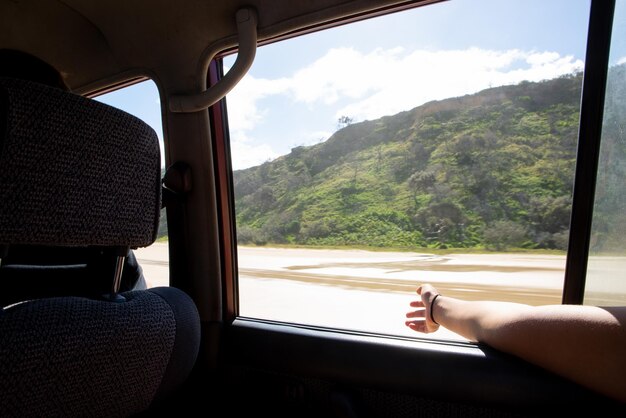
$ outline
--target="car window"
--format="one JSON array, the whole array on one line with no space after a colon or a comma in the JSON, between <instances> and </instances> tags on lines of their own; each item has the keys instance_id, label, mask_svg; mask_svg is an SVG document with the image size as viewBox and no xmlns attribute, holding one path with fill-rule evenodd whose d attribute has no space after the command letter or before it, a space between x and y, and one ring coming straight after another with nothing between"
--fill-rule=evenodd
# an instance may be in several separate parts
<instances>
[{"instance_id":1,"label":"car window","mask_svg":"<svg viewBox=\"0 0 626 418\"><path fill-rule=\"evenodd\" d=\"M399 12L312 33L260 47L250 72L226 98L232 161L237 240L239 315L316 326L415 337L404 325L404 315L419 283L434 283L443 293L468 299L494 299L535 304L561 303L576 159L577 137L589 1L475 1L457 0ZM428 337L446 339L463 339L443 329ZM224 72L233 64L234 56L223 58Z\"/></svg>"},{"instance_id":2,"label":"car window","mask_svg":"<svg viewBox=\"0 0 626 418\"><path fill-rule=\"evenodd\" d=\"M623 278L626 267L626 218L623 211L626 206L626 186L624 180L626 176L626 99L626 42L626 5L624 1L617 1L615 11L607 80L600 152L593 213L593 219L584 303L595 305L626 305L626 283Z\"/></svg>"}]
</instances>

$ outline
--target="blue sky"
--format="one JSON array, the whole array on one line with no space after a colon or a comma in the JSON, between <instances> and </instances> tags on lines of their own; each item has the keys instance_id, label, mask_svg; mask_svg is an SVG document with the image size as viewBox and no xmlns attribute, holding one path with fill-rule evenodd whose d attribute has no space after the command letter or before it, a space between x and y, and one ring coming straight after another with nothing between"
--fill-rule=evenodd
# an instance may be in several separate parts
<instances>
[{"instance_id":1,"label":"blue sky","mask_svg":"<svg viewBox=\"0 0 626 418\"><path fill-rule=\"evenodd\" d=\"M259 48L251 71L227 96L233 165L237 169L253 166L287 153L295 146L310 145L326 140L337 128L338 116L349 116L357 122L407 110L426 102L473 93L489 87L551 78L583 69L589 7L589 0L451 0L441 3L323 31ZM148 82L99 98L105 102L129 111L152 125L161 137L159 99L154 83ZM613 46L612 64L626 61L622 36ZM223 60L226 72L234 61L234 56ZM623 2L619 2L617 15L624 17ZM624 33L624 28L618 24L617 31Z\"/></svg>"}]
</instances>

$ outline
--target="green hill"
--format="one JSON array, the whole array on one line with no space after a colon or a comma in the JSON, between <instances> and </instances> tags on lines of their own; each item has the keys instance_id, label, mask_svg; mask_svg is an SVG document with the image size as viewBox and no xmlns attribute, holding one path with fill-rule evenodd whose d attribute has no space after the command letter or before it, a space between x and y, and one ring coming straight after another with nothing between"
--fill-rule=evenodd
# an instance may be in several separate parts
<instances>
[{"instance_id":1,"label":"green hill","mask_svg":"<svg viewBox=\"0 0 626 418\"><path fill-rule=\"evenodd\" d=\"M503 249L507 247L566 249L575 163L582 73L538 83L523 82L518 85L493 88L472 95L427 103L412 110L370 121L352 124L338 131L326 141L317 145L296 147L288 154L270 162L233 173L238 243L417 248L426 247ZM626 203L623 184L626 173L626 82L626 64L610 69L599 178L597 186L592 251L623 247L626 219L622 213ZM159 237L167 235L167 223L162 210Z\"/></svg>"},{"instance_id":2,"label":"green hill","mask_svg":"<svg viewBox=\"0 0 626 418\"><path fill-rule=\"evenodd\" d=\"M270 162L234 173L235 199L239 243L288 243L310 245L359 245L383 247L501 247L510 245L564 249L566 243L575 161L582 74L577 74L539 83L524 82L518 85L488 89L477 94L428 103L414 109L375 120L352 124L338 131L325 142L313 146L293 148L289 154Z\"/></svg>"}]
</instances>

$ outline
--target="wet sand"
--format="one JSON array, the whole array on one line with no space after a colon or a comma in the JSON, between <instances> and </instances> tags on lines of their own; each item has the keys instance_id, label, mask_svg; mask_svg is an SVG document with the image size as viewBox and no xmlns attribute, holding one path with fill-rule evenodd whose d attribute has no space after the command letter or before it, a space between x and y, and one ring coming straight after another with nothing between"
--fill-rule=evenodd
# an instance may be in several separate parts
<instances>
[{"instance_id":1,"label":"wet sand","mask_svg":"<svg viewBox=\"0 0 626 418\"><path fill-rule=\"evenodd\" d=\"M458 254L446 256L418 253L373 252L358 250L328 250L249 248L239 249L240 313L245 316L322 326L404 336L433 338L465 341L462 337L443 329L431 335L417 334L404 326L405 314L409 308L409 303L416 298L415 290L419 284L427 282L435 285L442 293L470 300L488 299L521 302L535 305L561 302L561 291L563 284L565 257L521 254L486 254L474 255Z\"/></svg>"},{"instance_id":2,"label":"wet sand","mask_svg":"<svg viewBox=\"0 0 626 418\"><path fill-rule=\"evenodd\" d=\"M378 252L354 250L283 249L259 247L240 247L238 251L240 312L243 316L303 324L356 330L405 336L420 336L404 326L404 316L410 301L415 299L415 290L419 284L427 282L436 285L442 293L470 300L484 299L513 301L537 305L561 302L565 263L565 256L522 254L458 254L442 256L415 252ZM167 285L167 244L157 243L150 247L137 250L136 254L150 285ZM459 336L443 329L427 337L462 340Z\"/></svg>"}]
</instances>

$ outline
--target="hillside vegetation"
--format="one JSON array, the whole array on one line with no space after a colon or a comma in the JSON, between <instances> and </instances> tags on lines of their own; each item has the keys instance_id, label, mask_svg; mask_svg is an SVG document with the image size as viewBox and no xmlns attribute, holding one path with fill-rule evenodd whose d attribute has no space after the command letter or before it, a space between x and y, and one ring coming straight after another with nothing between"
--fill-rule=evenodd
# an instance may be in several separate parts
<instances>
[{"instance_id":1,"label":"hillside vegetation","mask_svg":"<svg viewBox=\"0 0 626 418\"><path fill-rule=\"evenodd\" d=\"M293 148L289 154L259 166L234 172L238 243L397 247L479 247L501 249L512 246L565 249L567 241L576 150L582 76L578 74L538 83L524 82L518 85L493 88L471 95L428 103L398 114L346 126L321 144Z\"/></svg>"},{"instance_id":2,"label":"hillside vegetation","mask_svg":"<svg viewBox=\"0 0 626 418\"><path fill-rule=\"evenodd\" d=\"M288 243L310 245L350 245L388 247L493 247L499 249L509 245L563 249L567 235L576 152L581 74L538 83L528 83L486 90L473 95L432 102L402 113L346 126L320 145L295 148L287 155L261 165L234 173L235 199L239 243Z\"/></svg>"}]
</instances>

